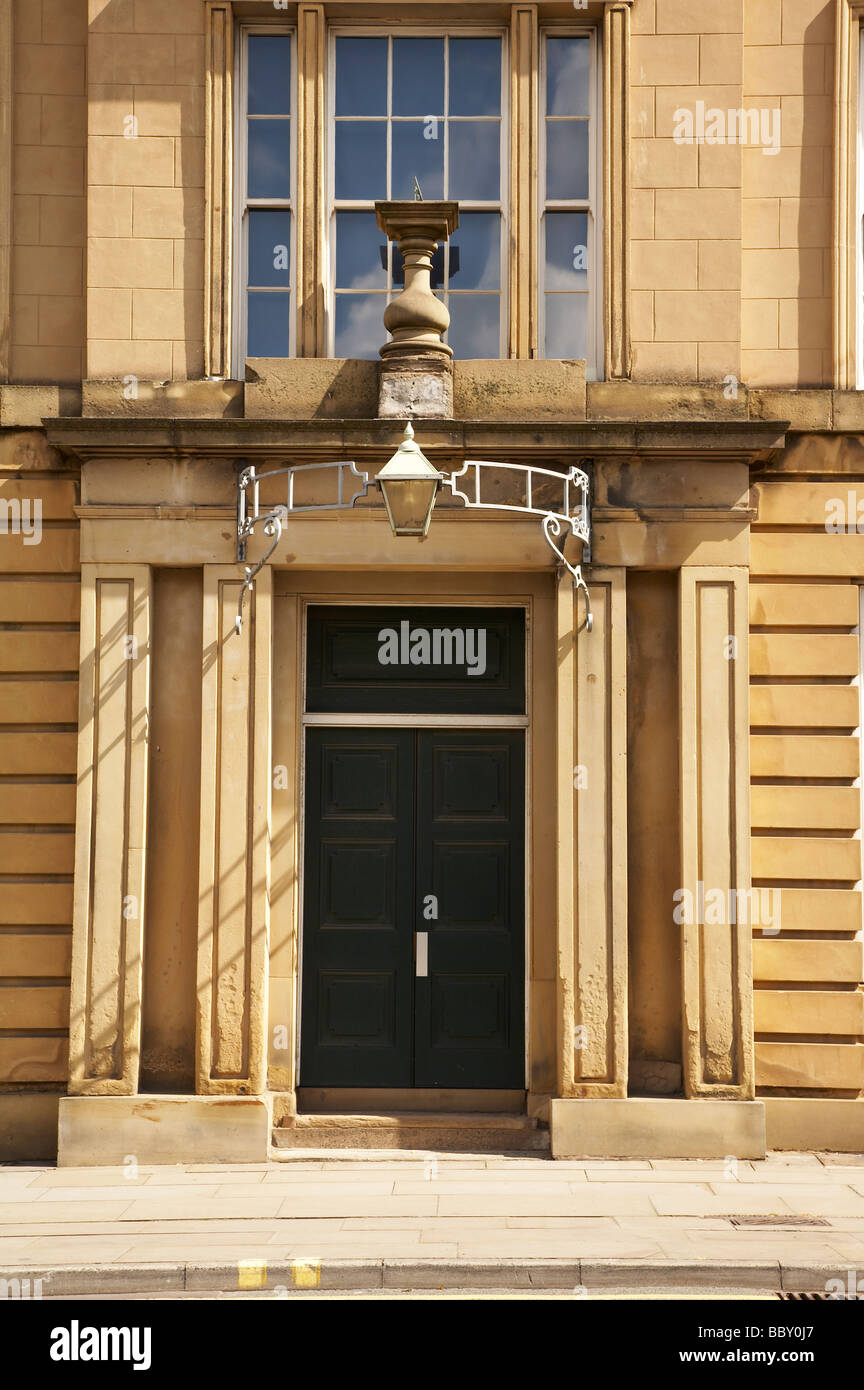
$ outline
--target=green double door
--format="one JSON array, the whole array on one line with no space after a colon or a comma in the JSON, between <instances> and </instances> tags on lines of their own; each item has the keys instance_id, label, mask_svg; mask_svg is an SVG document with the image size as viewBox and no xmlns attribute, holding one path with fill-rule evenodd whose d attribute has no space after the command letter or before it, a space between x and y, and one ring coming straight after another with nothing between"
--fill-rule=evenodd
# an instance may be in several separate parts
<instances>
[{"instance_id":1,"label":"green double door","mask_svg":"<svg viewBox=\"0 0 864 1390\"><path fill-rule=\"evenodd\" d=\"M306 799L302 974L301 1085L309 1086L521 1088L524 1084L524 735L522 731L311 728L306 735Z\"/></svg>"}]
</instances>

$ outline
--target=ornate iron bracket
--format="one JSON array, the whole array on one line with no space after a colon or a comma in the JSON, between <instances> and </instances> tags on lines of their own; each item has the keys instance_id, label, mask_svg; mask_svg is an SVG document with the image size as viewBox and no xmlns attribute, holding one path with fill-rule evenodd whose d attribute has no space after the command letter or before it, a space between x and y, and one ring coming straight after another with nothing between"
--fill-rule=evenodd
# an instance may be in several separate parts
<instances>
[{"instance_id":1,"label":"ornate iron bracket","mask_svg":"<svg viewBox=\"0 0 864 1390\"><path fill-rule=\"evenodd\" d=\"M570 573L576 590L584 592L586 607L585 630L591 632L593 625L589 589L581 568L591 557L590 477L586 470L573 466L564 474L531 465L501 463L485 460L466 460L460 469L444 478L441 485L468 508L540 515L542 532L559 565ZM248 539L258 525L272 541L263 557L253 566L247 565L234 626L241 633L245 595L253 589L255 578L278 547L288 515L301 512L351 509L360 498L366 498L371 480L352 460L291 466L258 474L253 464L243 468L238 477L237 533L237 560L245 563ZM296 500L295 482L318 470L338 470L335 500L309 503ZM482 485L505 472L522 475L524 503L498 502ZM288 478L287 501L270 507L260 505L260 483L279 476ZM562 546L555 543L568 530L583 543L581 563L574 565L566 558ZM456 486L464 478L463 487Z\"/></svg>"},{"instance_id":2,"label":"ornate iron bracket","mask_svg":"<svg viewBox=\"0 0 864 1390\"><path fill-rule=\"evenodd\" d=\"M571 574L575 589L584 591L586 607L585 629L589 632L594 628L588 587L582 572L582 563L590 562L591 531L590 516L590 478L586 471L573 465L566 474L530 465L501 463L485 460L466 460L461 468L444 479L442 485L471 509L505 510L542 516L541 528L545 539L557 558L559 570L562 566ZM483 495L482 483L484 476L480 470L509 471L523 475L525 505L503 503ZM574 566L551 537L561 537L566 528L584 543L580 564ZM562 489L559 498L538 496L558 488ZM465 477L468 481L467 492L456 486L457 480ZM493 475L490 471L485 476L490 479Z\"/></svg>"}]
</instances>

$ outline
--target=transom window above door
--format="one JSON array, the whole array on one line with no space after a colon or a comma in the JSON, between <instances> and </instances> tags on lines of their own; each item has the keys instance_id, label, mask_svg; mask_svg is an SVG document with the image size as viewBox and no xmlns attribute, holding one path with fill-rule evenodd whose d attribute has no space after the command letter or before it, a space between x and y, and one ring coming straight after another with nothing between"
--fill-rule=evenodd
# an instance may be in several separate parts
<instances>
[{"instance_id":1,"label":"transom window above door","mask_svg":"<svg viewBox=\"0 0 864 1390\"><path fill-rule=\"evenodd\" d=\"M518 355L587 359L589 375L596 375L602 352L596 224L597 38L593 31L551 28L538 33L534 119L524 117L524 87L517 130L508 111L515 83L507 29L382 31L332 28L325 53L305 45L297 53L293 32L270 25L243 29L238 47L235 228L234 349L238 372L246 358L309 355L375 359L386 336L383 312L405 283L401 254L377 226L374 205L378 200L456 200L460 226L434 256L433 289L450 311L447 340L457 358L495 358ZM324 121L312 140L295 96L299 82L301 94L324 86Z\"/></svg>"}]
</instances>

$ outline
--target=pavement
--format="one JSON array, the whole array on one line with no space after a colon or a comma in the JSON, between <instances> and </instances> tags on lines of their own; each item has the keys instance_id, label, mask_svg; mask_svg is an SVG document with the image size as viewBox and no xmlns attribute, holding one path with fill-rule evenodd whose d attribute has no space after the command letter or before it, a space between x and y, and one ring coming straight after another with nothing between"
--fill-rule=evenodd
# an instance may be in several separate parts
<instances>
[{"instance_id":1,"label":"pavement","mask_svg":"<svg viewBox=\"0 0 864 1390\"><path fill-rule=\"evenodd\" d=\"M541 1156L306 1150L260 1164L195 1164L82 1168L0 1164L0 1281L29 1280L21 1296L168 1295L244 1291L285 1296L296 1291L497 1288L560 1291L591 1298L611 1289L748 1292L752 1294L825 1293L829 1279L864 1297L864 1155L772 1153L764 1160L557 1161Z\"/></svg>"}]
</instances>

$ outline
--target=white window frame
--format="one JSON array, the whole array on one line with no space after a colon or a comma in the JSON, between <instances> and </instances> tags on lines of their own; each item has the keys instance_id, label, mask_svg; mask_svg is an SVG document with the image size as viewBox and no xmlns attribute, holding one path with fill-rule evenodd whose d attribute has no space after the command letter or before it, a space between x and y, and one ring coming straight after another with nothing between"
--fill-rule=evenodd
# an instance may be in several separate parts
<instances>
[{"instance_id":1,"label":"white window frame","mask_svg":"<svg viewBox=\"0 0 864 1390\"><path fill-rule=\"evenodd\" d=\"M291 311L289 315L289 355L283 361L296 357L297 319L299 310L297 244L297 47L296 28L290 25L258 24L243 24L238 27L234 78L235 102L234 137L234 206L232 218L232 350L235 379L245 378L245 362L247 358L248 210L257 208L278 210L287 208L291 214L290 268L289 273ZM288 36L291 40L291 67L289 89L290 137L290 195L288 199L249 199L247 195L248 181L247 141L246 137L248 94L248 40L251 35Z\"/></svg>"},{"instance_id":2,"label":"white window frame","mask_svg":"<svg viewBox=\"0 0 864 1390\"><path fill-rule=\"evenodd\" d=\"M336 212L372 211L372 200L335 200L335 67L336 39L343 37L384 37L388 39L414 37L499 37L502 44L500 142L500 196L497 202L459 202L460 213L496 212L500 218L499 359L507 357L509 336L510 110L508 73L510 61L507 28L501 25L462 25L443 22L422 25L330 25L328 32L326 123L327 210L325 220L327 243L324 259L329 269L324 299L328 356L334 357L335 335L335 300ZM374 291L382 299L382 312L400 290ZM392 95L392 43L388 48L388 108ZM388 109L386 120L417 121L417 117L393 117ZM443 303L451 293L458 297L461 291L439 290ZM445 267L449 270L449 243L445 243ZM444 156L446 171L448 155L445 121ZM389 184L391 147L388 139L387 154ZM387 337L382 320L381 343ZM465 290L465 294L483 292Z\"/></svg>"},{"instance_id":3,"label":"white window frame","mask_svg":"<svg viewBox=\"0 0 864 1390\"><path fill-rule=\"evenodd\" d=\"M587 214L588 240L588 278L586 328L586 374L589 381L602 380L604 365L603 291L602 247L603 243L602 216L603 195L602 178L602 65L601 36L598 27L589 25L560 27L540 25L540 66L537 150L539 233L537 288L538 357L545 358L546 300L546 212L566 211ZM549 200L546 196L547 38L588 37L591 41L589 103L589 183L587 199Z\"/></svg>"}]
</instances>

